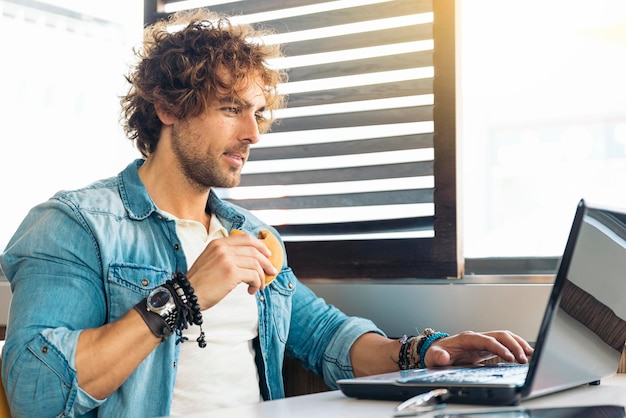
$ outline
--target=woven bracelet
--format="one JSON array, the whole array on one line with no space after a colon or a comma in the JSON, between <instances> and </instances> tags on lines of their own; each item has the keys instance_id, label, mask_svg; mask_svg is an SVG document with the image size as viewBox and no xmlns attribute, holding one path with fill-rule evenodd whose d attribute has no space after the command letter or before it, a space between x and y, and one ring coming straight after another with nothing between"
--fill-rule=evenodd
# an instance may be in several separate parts
<instances>
[{"instance_id":1,"label":"woven bracelet","mask_svg":"<svg viewBox=\"0 0 626 418\"><path fill-rule=\"evenodd\" d=\"M417 337L413 336L407 337L405 334L399 341L401 344L399 355L398 365L401 370L406 370L411 368L410 355L409 357L410 342Z\"/></svg>"},{"instance_id":2,"label":"woven bracelet","mask_svg":"<svg viewBox=\"0 0 626 418\"><path fill-rule=\"evenodd\" d=\"M450 336L446 333L441 332L437 332L427 337L423 343L420 349L420 368L426 368L425 361L425 355L427 351L434 342L442 338Z\"/></svg>"},{"instance_id":3,"label":"woven bracelet","mask_svg":"<svg viewBox=\"0 0 626 418\"><path fill-rule=\"evenodd\" d=\"M424 343L428 337L436 333L432 328L425 328L419 335L410 337L404 336L399 340L401 344L399 355L398 366L402 370L414 369L420 367L420 351Z\"/></svg>"}]
</instances>

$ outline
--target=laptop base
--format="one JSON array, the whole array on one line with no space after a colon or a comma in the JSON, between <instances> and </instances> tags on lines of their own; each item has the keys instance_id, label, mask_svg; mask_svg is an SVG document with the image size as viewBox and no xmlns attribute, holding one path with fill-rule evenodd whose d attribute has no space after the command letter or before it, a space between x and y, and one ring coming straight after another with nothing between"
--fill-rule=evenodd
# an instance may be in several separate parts
<instances>
[{"instance_id":1,"label":"laptop base","mask_svg":"<svg viewBox=\"0 0 626 418\"><path fill-rule=\"evenodd\" d=\"M511 388L508 390L503 390L493 391L492 388L478 387L469 389L449 385L431 386L412 386L404 384L391 386L388 383L384 384L368 383L364 382L360 384L351 383L342 385L341 390L346 396L363 399L404 401L414 396L436 389L443 388L449 391L450 397L445 401L448 403L471 404L501 406L514 406L519 405L521 398L520 388Z\"/></svg>"}]
</instances>

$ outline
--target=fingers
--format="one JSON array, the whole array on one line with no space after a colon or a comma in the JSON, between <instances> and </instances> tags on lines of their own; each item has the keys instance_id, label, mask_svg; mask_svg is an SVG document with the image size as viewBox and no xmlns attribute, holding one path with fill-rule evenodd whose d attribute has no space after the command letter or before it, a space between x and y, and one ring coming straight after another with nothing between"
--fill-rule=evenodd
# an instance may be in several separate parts
<instances>
[{"instance_id":1,"label":"fingers","mask_svg":"<svg viewBox=\"0 0 626 418\"><path fill-rule=\"evenodd\" d=\"M491 338L490 347L494 347L490 351L498 355L507 361L516 361L520 363L528 363L528 356L533 353L532 347L522 338L515 334L508 331L494 331L482 334Z\"/></svg>"},{"instance_id":2,"label":"fingers","mask_svg":"<svg viewBox=\"0 0 626 418\"><path fill-rule=\"evenodd\" d=\"M265 275L274 276L278 274L277 267L273 265L271 259L272 253L266 244L260 239L256 239L239 230L233 230L229 239L232 245L238 245L244 247L251 247L260 253L260 255L253 251L253 252L246 255L259 263L257 264L261 269L264 279Z\"/></svg>"},{"instance_id":3,"label":"fingers","mask_svg":"<svg viewBox=\"0 0 626 418\"><path fill-rule=\"evenodd\" d=\"M497 356L501 357L504 361L511 362L527 363L529 355L533 353L532 347L522 338L508 331L494 331L483 333L472 332L468 331L436 341L426 353L425 362L427 366L442 366L477 363Z\"/></svg>"},{"instance_id":4,"label":"fingers","mask_svg":"<svg viewBox=\"0 0 626 418\"><path fill-rule=\"evenodd\" d=\"M525 340L519 336L514 334L510 333L517 342L521 348L522 352L518 354L514 353L519 362L524 362L519 360L520 358L525 357L526 359L525 363L526 362L528 361L528 356L531 356L534 352L534 348Z\"/></svg>"},{"instance_id":5,"label":"fingers","mask_svg":"<svg viewBox=\"0 0 626 418\"><path fill-rule=\"evenodd\" d=\"M278 274L276 270L268 259L269 251L267 247L257 239L248 235L241 235L212 240L188 271L187 276L195 291L202 309L210 308L221 300L236 287L242 283L248 285L248 293L252 295L265 287L265 274Z\"/></svg>"},{"instance_id":6,"label":"fingers","mask_svg":"<svg viewBox=\"0 0 626 418\"><path fill-rule=\"evenodd\" d=\"M230 232L229 240L234 243L243 242L239 245L251 245L256 247L268 258L271 254L270 250L267 247L261 240L252 240L250 236L241 230L235 229ZM241 237L243 238L232 238L237 236Z\"/></svg>"},{"instance_id":7,"label":"fingers","mask_svg":"<svg viewBox=\"0 0 626 418\"><path fill-rule=\"evenodd\" d=\"M243 254L238 254L233 260L233 265L231 270L227 270L227 274L226 278L231 277L238 283L239 282L248 284L248 293L253 294L260 289L265 288L264 271L261 263L254 254L247 255Z\"/></svg>"}]
</instances>

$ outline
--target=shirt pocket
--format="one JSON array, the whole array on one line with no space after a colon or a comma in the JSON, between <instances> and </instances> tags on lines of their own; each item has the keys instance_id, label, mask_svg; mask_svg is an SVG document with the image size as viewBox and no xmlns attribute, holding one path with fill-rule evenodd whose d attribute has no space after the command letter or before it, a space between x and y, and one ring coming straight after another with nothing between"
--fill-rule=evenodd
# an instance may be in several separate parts
<instances>
[{"instance_id":1,"label":"shirt pocket","mask_svg":"<svg viewBox=\"0 0 626 418\"><path fill-rule=\"evenodd\" d=\"M268 303L274 327L281 342L286 343L289 334L293 296L296 290L296 281L291 269L287 268L282 271L276 279L268 287L269 300Z\"/></svg>"},{"instance_id":2,"label":"shirt pocket","mask_svg":"<svg viewBox=\"0 0 626 418\"><path fill-rule=\"evenodd\" d=\"M124 315L136 304L152 290L163 283L171 277L172 272L163 268L123 263L125 264L112 264L109 269L108 278L108 282L109 296L108 300L110 321L114 321Z\"/></svg>"}]
</instances>

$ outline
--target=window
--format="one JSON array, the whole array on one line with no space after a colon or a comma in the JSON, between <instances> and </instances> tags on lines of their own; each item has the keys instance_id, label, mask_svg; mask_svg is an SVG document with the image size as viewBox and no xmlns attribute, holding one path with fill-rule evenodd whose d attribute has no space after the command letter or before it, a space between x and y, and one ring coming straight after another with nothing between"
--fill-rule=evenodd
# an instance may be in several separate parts
<instances>
[{"instance_id":1,"label":"window","mask_svg":"<svg viewBox=\"0 0 626 418\"><path fill-rule=\"evenodd\" d=\"M622 179L626 178L626 26L626 3L619 0L603 0L588 2L577 0L509 0L474 0L460 3L460 64L462 108L460 126L463 162L464 255L469 258L524 257L530 260L559 256L563 250L579 198L622 205L626 197Z\"/></svg>"},{"instance_id":2,"label":"window","mask_svg":"<svg viewBox=\"0 0 626 418\"><path fill-rule=\"evenodd\" d=\"M29 209L36 204L45 200L58 190L81 187L92 181L114 175L139 154L125 137L119 123L119 95L126 89L124 77L128 63L132 58L131 47L142 39L142 3L122 0L109 0L105 2L79 2L64 0L30 1L0 0L0 49L3 55L0 123L3 129L0 145L0 177L2 181L2 221L0 225L0 252L4 249L10 238Z\"/></svg>"}]
</instances>

